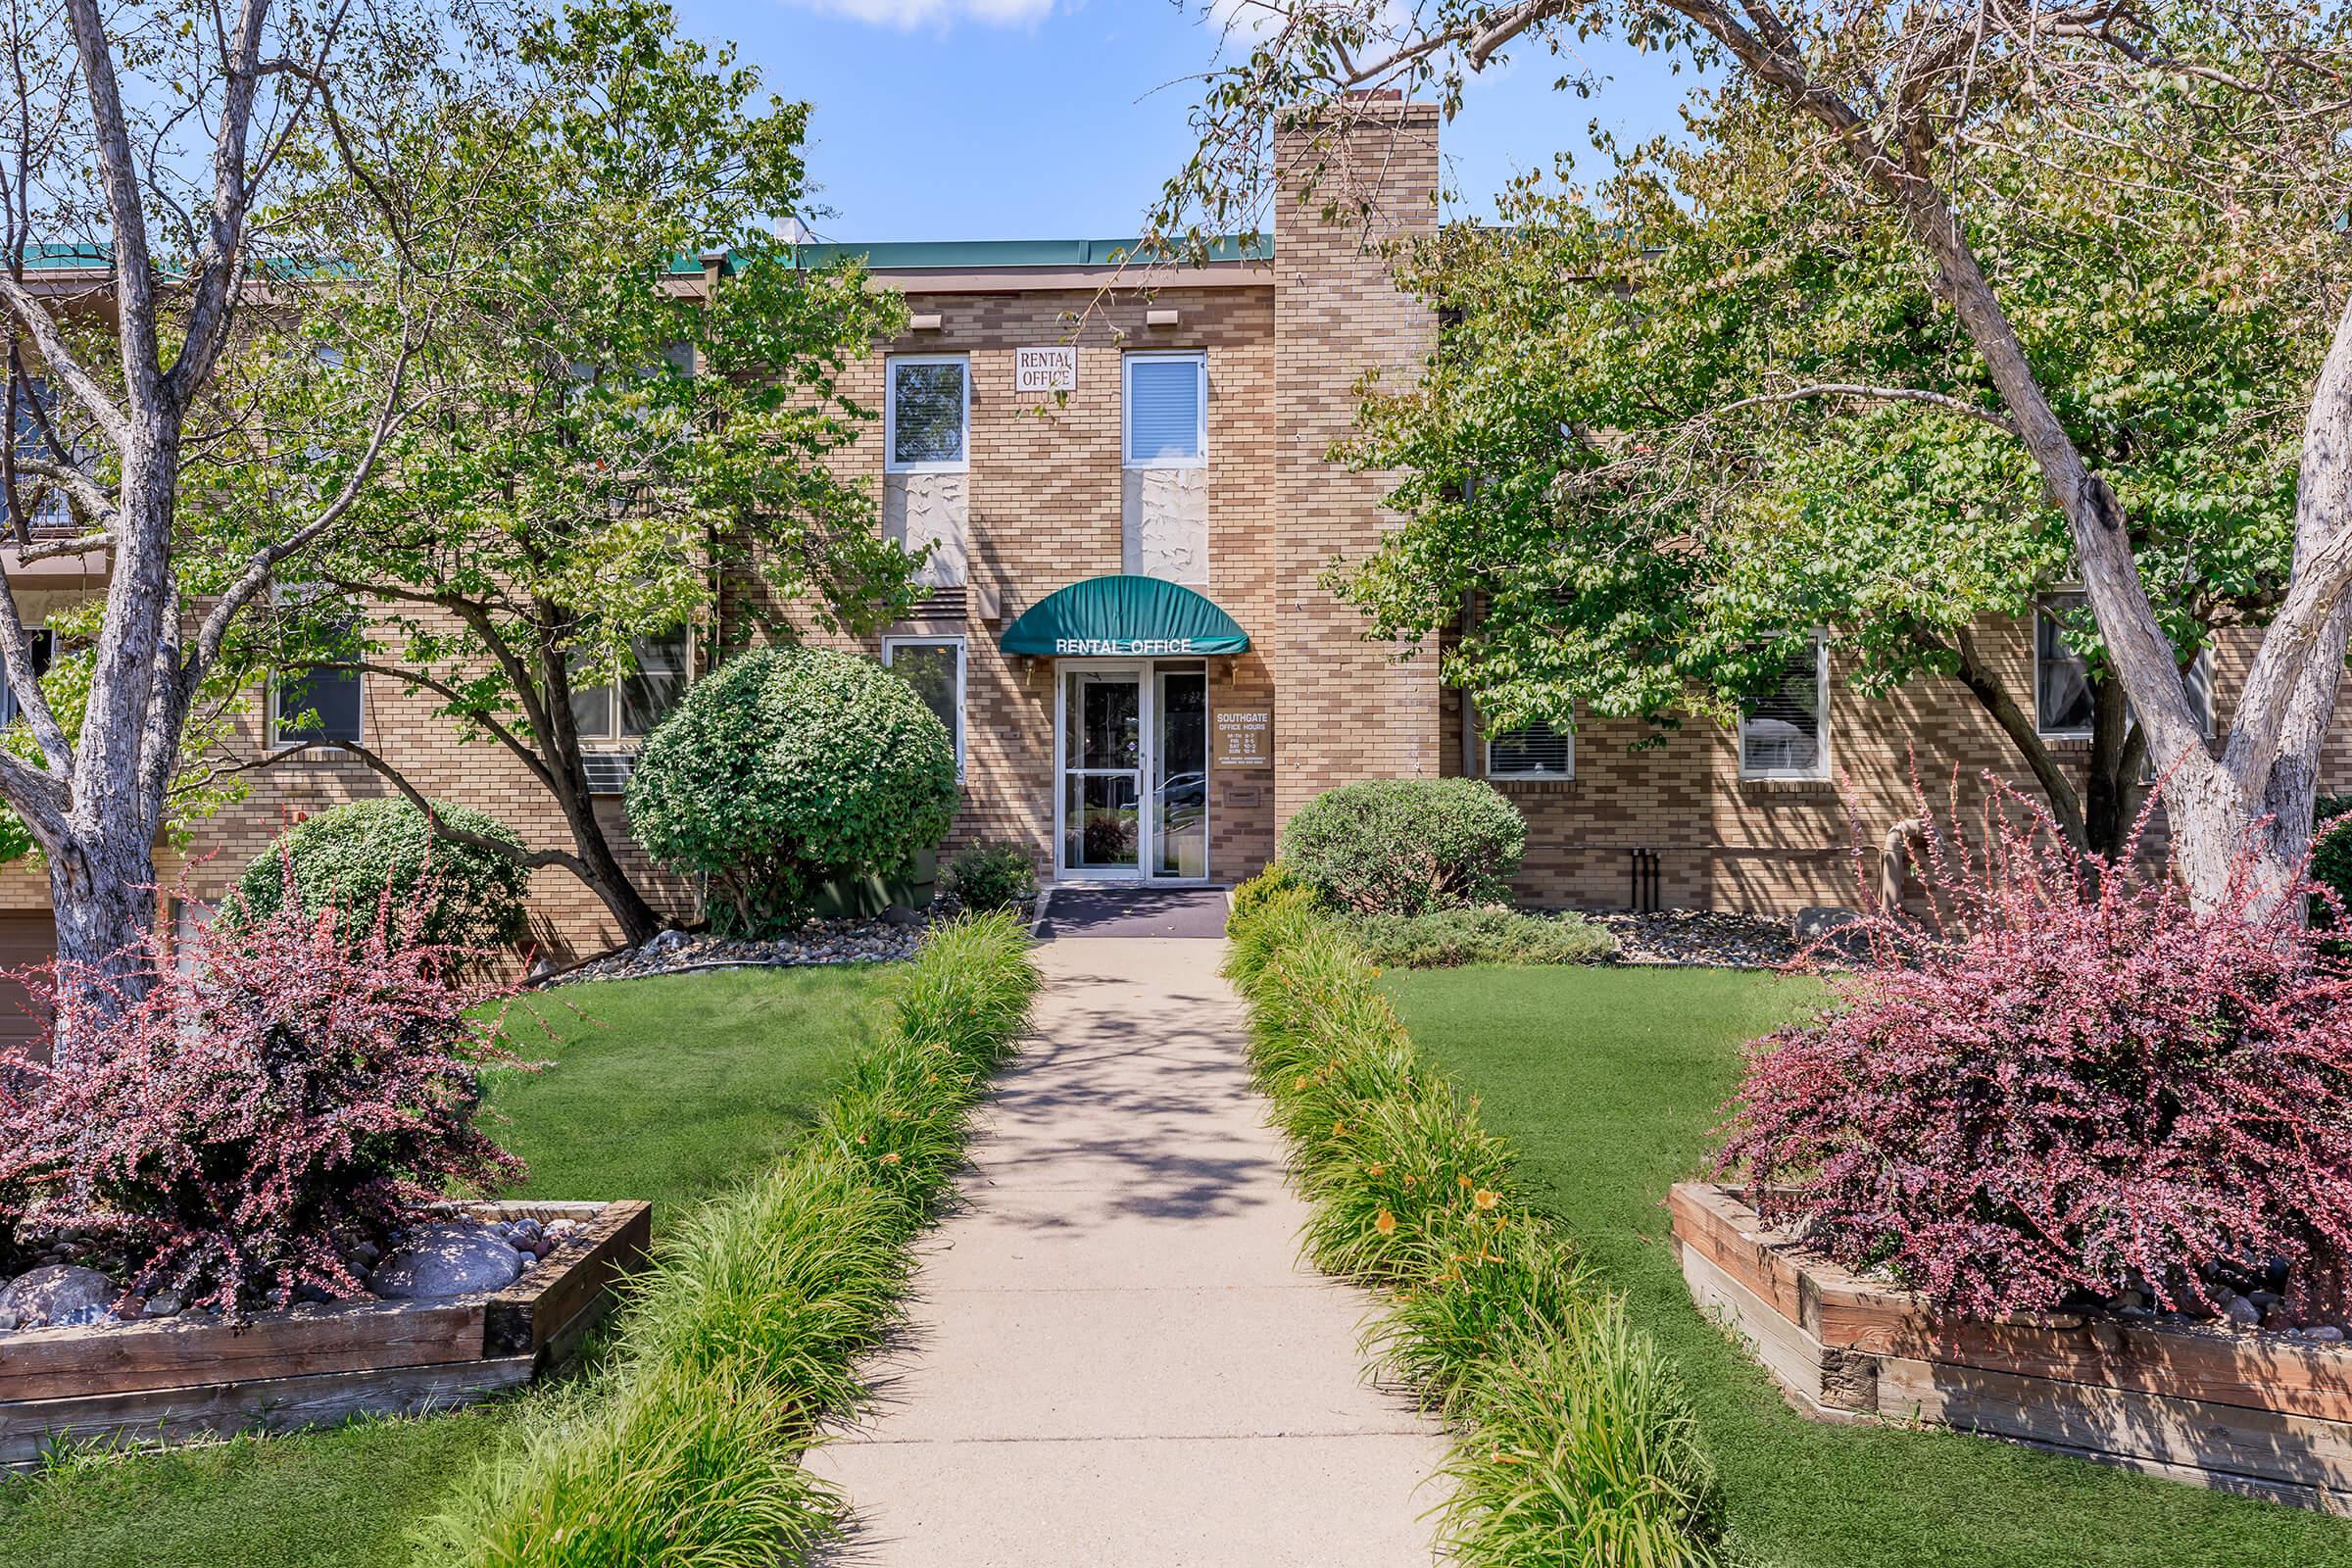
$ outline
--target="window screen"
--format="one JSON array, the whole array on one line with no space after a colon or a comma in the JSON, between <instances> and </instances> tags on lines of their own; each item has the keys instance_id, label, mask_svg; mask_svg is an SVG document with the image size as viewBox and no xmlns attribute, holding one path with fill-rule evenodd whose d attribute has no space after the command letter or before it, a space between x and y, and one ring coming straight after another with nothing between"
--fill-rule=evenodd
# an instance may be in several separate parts
<instances>
[{"instance_id":1,"label":"window screen","mask_svg":"<svg viewBox=\"0 0 2352 1568\"><path fill-rule=\"evenodd\" d=\"M1492 778L1567 778L1573 775L1573 732L1537 721L1522 727L1491 736L1486 743L1486 774Z\"/></svg>"},{"instance_id":2,"label":"window screen","mask_svg":"<svg viewBox=\"0 0 2352 1568\"><path fill-rule=\"evenodd\" d=\"M362 675L358 670L313 669L281 678L276 687L275 741L282 746L314 741L360 741L362 737Z\"/></svg>"},{"instance_id":3,"label":"window screen","mask_svg":"<svg viewBox=\"0 0 2352 1568\"><path fill-rule=\"evenodd\" d=\"M1750 707L1740 724L1740 771L1749 777L1823 777L1826 763L1824 663L1819 636L1797 644L1789 653L1774 691Z\"/></svg>"},{"instance_id":4,"label":"window screen","mask_svg":"<svg viewBox=\"0 0 2352 1568\"><path fill-rule=\"evenodd\" d=\"M904 360L891 363L890 460L894 466L953 466L966 462L967 367L962 360Z\"/></svg>"},{"instance_id":5,"label":"window screen","mask_svg":"<svg viewBox=\"0 0 2352 1568\"><path fill-rule=\"evenodd\" d=\"M1202 457L1202 418L1204 396L1204 359L1199 355L1146 356L1131 356L1126 363L1126 456L1130 465L1161 465L1199 462Z\"/></svg>"},{"instance_id":6,"label":"window screen","mask_svg":"<svg viewBox=\"0 0 2352 1568\"><path fill-rule=\"evenodd\" d=\"M2082 610L2087 601L2081 592L2044 595L2038 603L2035 620L2035 714L2037 731L2045 735L2068 736L2088 735L2092 729L2094 705L2086 661L2077 655L2067 643L2062 619Z\"/></svg>"}]
</instances>

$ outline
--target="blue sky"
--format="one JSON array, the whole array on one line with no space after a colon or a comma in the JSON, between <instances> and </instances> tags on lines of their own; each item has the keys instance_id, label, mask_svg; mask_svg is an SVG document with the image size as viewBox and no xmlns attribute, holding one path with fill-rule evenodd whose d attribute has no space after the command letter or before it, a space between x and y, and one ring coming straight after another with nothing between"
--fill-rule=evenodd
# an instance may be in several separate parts
<instances>
[{"instance_id":1,"label":"blue sky","mask_svg":"<svg viewBox=\"0 0 2352 1568\"><path fill-rule=\"evenodd\" d=\"M856 240L1126 236L1160 183L1190 151L1185 126L1193 90L1182 78L1211 63L1219 36L1198 21L1199 6L1163 0L676 0L685 31L708 40L732 39L779 94L813 102L811 172L835 215L818 225L826 238ZM1517 170L1547 164L1554 150L1584 146L1584 127L1594 119L1634 136L1673 128L1687 77L1669 77L1659 61L1611 46L1589 45L1576 63L1609 78L1590 100L1551 90L1563 67L1544 54L1514 63L1498 77L1475 81L1464 113L1444 134L1449 175L1476 209Z\"/></svg>"}]
</instances>

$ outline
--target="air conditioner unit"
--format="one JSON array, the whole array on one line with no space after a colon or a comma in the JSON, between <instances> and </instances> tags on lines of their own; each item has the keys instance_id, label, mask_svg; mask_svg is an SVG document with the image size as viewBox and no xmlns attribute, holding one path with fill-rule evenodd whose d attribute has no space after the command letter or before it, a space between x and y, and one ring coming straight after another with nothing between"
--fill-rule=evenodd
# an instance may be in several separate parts
<instances>
[{"instance_id":1,"label":"air conditioner unit","mask_svg":"<svg viewBox=\"0 0 2352 1568\"><path fill-rule=\"evenodd\" d=\"M619 751L597 751L584 753L583 760L591 792L596 795L617 796L623 793L636 764L638 755L635 750Z\"/></svg>"}]
</instances>

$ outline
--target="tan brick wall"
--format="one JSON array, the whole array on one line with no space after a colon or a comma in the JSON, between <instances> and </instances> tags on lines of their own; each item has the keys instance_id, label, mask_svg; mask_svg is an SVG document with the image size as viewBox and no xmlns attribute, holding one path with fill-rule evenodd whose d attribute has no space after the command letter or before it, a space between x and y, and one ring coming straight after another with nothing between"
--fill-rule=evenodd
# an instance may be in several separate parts
<instances>
[{"instance_id":1,"label":"tan brick wall","mask_svg":"<svg viewBox=\"0 0 2352 1568\"><path fill-rule=\"evenodd\" d=\"M1286 186L1276 220L1274 347L1277 371L1278 615L1270 664L1279 699L1275 721L1277 819L1282 821L1323 789L1365 778L1435 776L1440 764L1442 703L1434 660L1399 660L1395 649L1364 641L1359 613L1338 602L1320 579L1335 560L1361 560L1396 519L1381 505L1396 476L1348 470L1326 457L1353 428L1356 384L1368 369L1399 382L1411 378L1436 340L1433 315L1395 289L1384 245L1437 228L1438 116L1432 105L1368 106L1342 147L1318 149L1303 132L1284 133L1277 152ZM1348 216L1325 222L1322 204L1341 197ZM1298 193L1318 166L1324 172L1318 190Z\"/></svg>"}]
</instances>

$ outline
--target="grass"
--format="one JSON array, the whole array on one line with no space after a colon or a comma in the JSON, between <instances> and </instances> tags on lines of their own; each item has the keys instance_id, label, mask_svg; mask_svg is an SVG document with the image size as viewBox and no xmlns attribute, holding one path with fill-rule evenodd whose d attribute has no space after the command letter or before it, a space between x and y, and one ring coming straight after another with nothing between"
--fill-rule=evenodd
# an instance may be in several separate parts
<instances>
[{"instance_id":1,"label":"grass","mask_svg":"<svg viewBox=\"0 0 2352 1568\"><path fill-rule=\"evenodd\" d=\"M501 1073L492 1090L492 1133L533 1167L519 1194L546 1199L651 1198L662 1227L682 1204L768 1166L808 1128L886 1019L887 968L826 968L731 971L564 988L529 1003L552 1035L520 1017L513 1034L519 1053L551 1063L539 1074ZM51 1472L0 1484L0 1562L57 1568L388 1568L409 1563L408 1531L513 1424L512 1403L423 1420L365 1422L287 1438L245 1440L172 1453L76 1457Z\"/></svg>"},{"instance_id":2,"label":"grass","mask_svg":"<svg viewBox=\"0 0 2352 1568\"><path fill-rule=\"evenodd\" d=\"M2205 1491L1971 1436L1880 1426L1834 1428L1797 1417L1763 1372L1693 1309L1666 1245L1665 1190L1702 1166L1720 1107L1736 1082L1740 1043L1807 1010L1818 995L1808 983L1736 971L1550 968L1392 973L1381 980L1420 1048L1480 1099L1482 1116L1520 1152L1519 1172L1539 1201L1564 1218L1588 1264L1619 1291L1675 1366L1717 1474L1733 1545L1747 1563L1792 1568L1858 1568L1894 1563L1952 1568L2238 1568L2250 1563L2352 1564L2352 1522Z\"/></svg>"}]
</instances>

